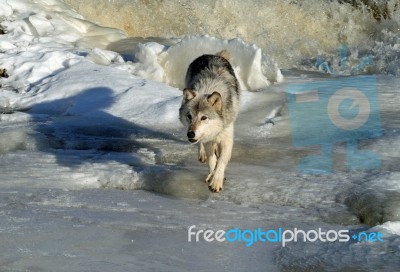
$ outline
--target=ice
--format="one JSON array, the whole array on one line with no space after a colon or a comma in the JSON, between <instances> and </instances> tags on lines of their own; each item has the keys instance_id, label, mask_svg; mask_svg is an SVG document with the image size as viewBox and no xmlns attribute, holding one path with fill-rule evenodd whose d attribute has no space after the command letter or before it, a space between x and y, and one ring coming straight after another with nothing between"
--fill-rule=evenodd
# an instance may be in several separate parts
<instances>
[{"instance_id":1,"label":"ice","mask_svg":"<svg viewBox=\"0 0 400 272\"><path fill-rule=\"evenodd\" d=\"M381 225L379 225L373 228L372 230L383 230L388 233L395 235L400 235L400 223L398 222L392 222L388 221Z\"/></svg>"},{"instance_id":2,"label":"ice","mask_svg":"<svg viewBox=\"0 0 400 272\"><path fill-rule=\"evenodd\" d=\"M399 266L400 223L399 150L400 134L398 77L375 74L380 105L383 134L380 138L360 140L357 148L379 154L381 168L373 170L349 170L346 163L347 148L343 142L333 145L333 172L325 175L302 174L298 172L299 161L307 156L320 154L321 146L297 148L293 146L286 94L291 84L335 81L343 78L325 74L295 69L280 70L275 62L281 57L274 52L238 39L193 35L172 38L142 38L128 39L118 30L99 26L87 20L60 1L2 1L1 24L7 32L0 36L0 68L5 68L10 77L0 79L0 219L1 268L12 271L131 271L136 270L155 271L261 271L357 271L397 270ZM235 144L232 159L227 169L224 190L218 194L210 193L204 181L208 168L197 161L197 148L186 141L185 130L178 120L183 76L187 65L197 55L216 52L226 48L230 51L233 64L242 84L241 109L235 128ZM275 243L259 243L247 248L244 243L188 242L188 228L193 225L200 229L287 229L300 228L306 230L319 228L383 233L385 242L312 243L296 242L283 247ZM308 3L303 2L304 11L295 4L282 3L295 22L301 21ZM357 12L348 22L353 30L360 22L369 21ZM318 21L307 24L314 32L330 23ZM387 57L390 70L398 61L383 49L382 54ZM316 7L333 7L348 11L348 5L337 6L331 1ZM290 56L289 41L281 49ZM322 123L314 122L314 128L324 127ZM398 50L393 36L393 49ZM332 11L335 19L341 14ZM395 20L381 23L395 24ZM224 3L216 2L217 9ZM98 1L100 8L106 2Z\"/></svg>"},{"instance_id":3,"label":"ice","mask_svg":"<svg viewBox=\"0 0 400 272\"><path fill-rule=\"evenodd\" d=\"M400 242L398 236L391 229L396 227L397 223L386 222L385 224L372 229L366 230L367 232L381 230L386 243L378 243L364 242L336 244L323 243L317 244L300 242L290 248L283 248L277 251L276 258L279 264L281 270L329 270L333 265L336 269L347 270L359 269L368 271L372 271L375 266L378 269L392 267L388 270L394 269L399 266L399 262L397 250ZM385 252L394 248L394 256L388 257ZM381 265L383 261L386 265Z\"/></svg>"},{"instance_id":4,"label":"ice","mask_svg":"<svg viewBox=\"0 0 400 272\"><path fill-rule=\"evenodd\" d=\"M356 210L357 210L362 221L370 225L373 225L393 220L400 221L400 197L399 193L400 185L399 181L400 177L398 172L392 173L384 173L366 177L353 188L346 200L346 204Z\"/></svg>"}]
</instances>

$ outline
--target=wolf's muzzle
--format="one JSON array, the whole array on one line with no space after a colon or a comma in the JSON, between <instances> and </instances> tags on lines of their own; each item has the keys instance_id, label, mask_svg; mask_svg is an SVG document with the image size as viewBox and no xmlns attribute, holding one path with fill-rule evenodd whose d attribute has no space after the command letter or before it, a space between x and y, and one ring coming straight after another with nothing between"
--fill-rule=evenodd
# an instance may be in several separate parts
<instances>
[{"instance_id":1,"label":"wolf's muzzle","mask_svg":"<svg viewBox=\"0 0 400 272\"><path fill-rule=\"evenodd\" d=\"M192 143L196 142L198 140L193 139L195 138L195 132L191 131L190 130L187 134L188 140Z\"/></svg>"},{"instance_id":2,"label":"wolf's muzzle","mask_svg":"<svg viewBox=\"0 0 400 272\"><path fill-rule=\"evenodd\" d=\"M191 131L190 130L187 134L187 136L190 140L191 139L195 138L195 132Z\"/></svg>"}]
</instances>

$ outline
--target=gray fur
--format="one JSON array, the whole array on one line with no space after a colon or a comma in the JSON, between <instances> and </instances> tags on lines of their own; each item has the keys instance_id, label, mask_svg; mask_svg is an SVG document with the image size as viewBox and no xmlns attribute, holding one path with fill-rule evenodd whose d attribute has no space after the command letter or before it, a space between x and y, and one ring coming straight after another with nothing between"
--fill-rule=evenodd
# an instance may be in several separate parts
<instances>
[{"instance_id":1,"label":"gray fur","mask_svg":"<svg viewBox=\"0 0 400 272\"><path fill-rule=\"evenodd\" d=\"M239 84L234 73L234 71L228 60L218 55L202 55L193 61L188 68L185 79L186 89L192 90L196 92L198 96L204 97L212 94L215 90L221 95L223 103L223 112L221 116L225 125L228 125L235 120L238 112L240 95L239 88ZM185 104L183 104L180 111L184 111ZM199 98L199 106L204 105ZM219 54L224 55L226 51L223 51Z\"/></svg>"}]
</instances>

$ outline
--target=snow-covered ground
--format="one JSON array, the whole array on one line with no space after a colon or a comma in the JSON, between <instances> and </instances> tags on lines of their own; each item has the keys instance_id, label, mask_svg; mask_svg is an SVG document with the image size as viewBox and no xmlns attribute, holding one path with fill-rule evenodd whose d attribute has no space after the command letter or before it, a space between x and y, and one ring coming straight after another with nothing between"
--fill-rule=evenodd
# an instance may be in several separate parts
<instances>
[{"instance_id":1,"label":"snow-covered ground","mask_svg":"<svg viewBox=\"0 0 400 272\"><path fill-rule=\"evenodd\" d=\"M239 39L225 40L207 36L191 36L183 38L128 38L118 29L101 27L87 20L60 0L0 0L0 26L6 31L0 38L0 68L5 68L9 77L0 79L0 270L10 271L248 271L396 271L400 266L400 85L400 77L375 74L377 92L379 97L382 137L360 141L359 148L377 153L381 162L380 169L349 171L346 166L346 145L334 144L333 173L321 175L302 174L298 172L298 162L306 156L320 152L320 146L298 149L293 146L286 94L294 84L311 83L323 80L333 83L334 76L305 70L279 69L274 57ZM236 126L234 154L227 170L227 180L223 191L218 194L210 193L203 181L208 169L197 161L196 148L186 142L184 129L177 119L184 73L191 60L204 53L213 53L225 48L231 52L233 64L243 89L241 110ZM256 243L249 248L242 242L188 242L188 228L193 225L202 230L261 229L348 230L352 233L383 233L384 242L291 242L284 247L278 243ZM391 57L399 45L395 36L387 54L393 72L399 60ZM316 122L312 127L316 129L324 124Z\"/></svg>"}]
</instances>

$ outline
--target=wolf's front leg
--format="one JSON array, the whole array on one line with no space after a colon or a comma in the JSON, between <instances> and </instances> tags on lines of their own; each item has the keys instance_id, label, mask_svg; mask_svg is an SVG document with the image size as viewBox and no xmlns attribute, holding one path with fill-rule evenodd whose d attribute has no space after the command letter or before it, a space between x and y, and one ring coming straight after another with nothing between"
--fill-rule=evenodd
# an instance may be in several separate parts
<instances>
[{"instance_id":1,"label":"wolf's front leg","mask_svg":"<svg viewBox=\"0 0 400 272\"><path fill-rule=\"evenodd\" d=\"M209 142L204 145L205 149L206 155L208 159L209 173L205 181L207 184L212 179L217 162L217 156L215 150L217 147L215 143L213 142Z\"/></svg>"},{"instance_id":2,"label":"wolf's front leg","mask_svg":"<svg viewBox=\"0 0 400 272\"><path fill-rule=\"evenodd\" d=\"M200 162L205 163L207 160L207 156L204 145L201 141L198 146L198 158Z\"/></svg>"},{"instance_id":3,"label":"wolf's front leg","mask_svg":"<svg viewBox=\"0 0 400 272\"><path fill-rule=\"evenodd\" d=\"M233 144L233 126L231 129L227 129L227 131L221 135L221 140L219 144L220 155L216 163L215 169L214 169L212 177L209 183L209 189L214 192L218 192L222 190L223 186L225 169L231 157L232 150Z\"/></svg>"}]
</instances>

